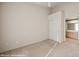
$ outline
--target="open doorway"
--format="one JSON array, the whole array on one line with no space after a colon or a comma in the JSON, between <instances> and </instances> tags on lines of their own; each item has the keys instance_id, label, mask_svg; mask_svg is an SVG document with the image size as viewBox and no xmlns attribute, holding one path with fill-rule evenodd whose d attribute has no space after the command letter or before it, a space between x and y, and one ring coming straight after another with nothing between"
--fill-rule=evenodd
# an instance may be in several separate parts
<instances>
[{"instance_id":1,"label":"open doorway","mask_svg":"<svg viewBox=\"0 0 79 59\"><path fill-rule=\"evenodd\" d=\"M77 18L73 19L68 19L64 22L66 22L66 38L73 39L74 40L78 40L78 29L79 31L78 27L79 23L78 25L79 19Z\"/></svg>"}]
</instances>

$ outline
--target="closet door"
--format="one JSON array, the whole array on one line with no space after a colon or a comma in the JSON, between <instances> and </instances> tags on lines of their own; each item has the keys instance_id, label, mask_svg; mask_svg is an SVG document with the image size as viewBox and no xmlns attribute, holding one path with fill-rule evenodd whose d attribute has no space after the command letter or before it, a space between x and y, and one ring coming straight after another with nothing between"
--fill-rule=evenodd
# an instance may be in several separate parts
<instances>
[{"instance_id":1,"label":"closet door","mask_svg":"<svg viewBox=\"0 0 79 59\"><path fill-rule=\"evenodd\" d=\"M59 12L55 13L51 15L49 15L49 39L51 39L55 41L62 42L64 39L64 17L63 19L62 15L63 17L62 12Z\"/></svg>"},{"instance_id":2,"label":"closet door","mask_svg":"<svg viewBox=\"0 0 79 59\"><path fill-rule=\"evenodd\" d=\"M78 21L78 41L79 39L79 19Z\"/></svg>"}]
</instances>

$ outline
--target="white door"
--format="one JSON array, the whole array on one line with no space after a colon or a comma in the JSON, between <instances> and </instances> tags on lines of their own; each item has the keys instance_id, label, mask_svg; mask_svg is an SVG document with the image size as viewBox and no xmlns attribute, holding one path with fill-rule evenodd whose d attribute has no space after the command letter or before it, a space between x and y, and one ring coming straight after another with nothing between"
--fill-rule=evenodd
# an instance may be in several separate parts
<instances>
[{"instance_id":1,"label":"white door","mask_svg":"<svg viewBox=\"0 0 79 59\"><path fill-rule=\"evenodd\" d=\"M64 18L61 16L63 16L62 12L58 12L56 13L55 13L51 15L49 15L49 39L51 39L55 41L62 42L64 39Z\"/></svg>"},{"instance_id":2,"label":"white door","mask_svg":"<svg viewBox=\"0 0 79 59\"><path fill-rule=\"evenodd\" d=\"M78 40L79 40L79 20L78 20ZM79 18L78 18L79 19Z\"/></svg>"}]
</instances>

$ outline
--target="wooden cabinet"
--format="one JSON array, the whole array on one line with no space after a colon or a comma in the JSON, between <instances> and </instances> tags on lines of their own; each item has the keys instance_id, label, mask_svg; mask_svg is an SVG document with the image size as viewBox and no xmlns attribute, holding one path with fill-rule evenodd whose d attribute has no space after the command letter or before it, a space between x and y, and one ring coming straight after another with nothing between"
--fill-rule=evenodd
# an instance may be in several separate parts
<instances>
[{"instance_id":1,"label":"wooden cabinet","mask_svg":"<svg viewBox=\"0 0 79 59\"><path fill-rule=\"evenodd\" d=\"M74 39L78 39L78 32L66 32L66 37L69 38Z\"/></svg>"}]
</instances>

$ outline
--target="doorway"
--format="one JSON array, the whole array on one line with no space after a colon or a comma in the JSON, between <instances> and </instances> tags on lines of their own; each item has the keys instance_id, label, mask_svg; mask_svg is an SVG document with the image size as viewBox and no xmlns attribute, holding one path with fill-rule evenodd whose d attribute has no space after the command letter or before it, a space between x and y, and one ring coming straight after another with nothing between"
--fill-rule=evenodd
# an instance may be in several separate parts
<instances>
[{"instance_id":1,"label":"doorway","mask_svg":"<svg viewBox=\"0 0 79 59\"><path fill-rule=\"evenodd\" d=\"M77 18L73 19L69 19L65 21L66 23L66 38L75 39L73 40L78 40L78 32L79 28L78 27L79 23L79 19Z\"/></svg>"}]
</instances>

